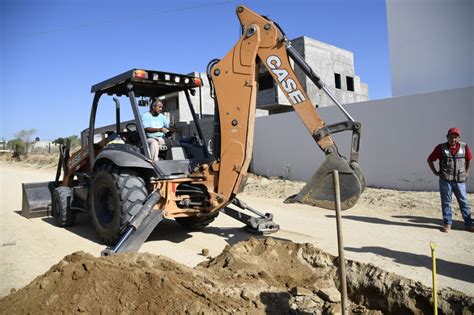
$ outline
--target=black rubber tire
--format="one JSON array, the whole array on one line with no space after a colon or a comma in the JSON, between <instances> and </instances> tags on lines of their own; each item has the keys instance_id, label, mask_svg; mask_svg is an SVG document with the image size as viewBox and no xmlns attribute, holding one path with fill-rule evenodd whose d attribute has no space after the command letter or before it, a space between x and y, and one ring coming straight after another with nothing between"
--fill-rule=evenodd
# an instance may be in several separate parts
<instances>
[{"instance_id":1,"label":"black rubber tire","mask_svg":"<svg viewBox=\"0 0 474 315\"><path fill-rule=\"evenodd\" d=\"M144 180L136 174L133 170L120 168L110 164L102 165L94 174L91 185L91 214L92 222L100 239L108 245L112 245L116 243L123 229L131 219L132 214L136 214L142 206L148 195Z\"/></svg>"},{"instance_id":2,"label":"black rubber tire","mask_svg":"<svg viewBox=\"0 0 474 315\"><path fill-rule=\"evenodd\" d=\"M219 214L219 210L214 212L206 216L196 217L187 217L175 218L176 221L180 224L187 228L192 230L196 230L201 229L207 226L214 221Z\"/></svg>"},{"instance_id":3,"label":"black rubber tire","mask_svg":"<svg viewBox=\"0 0 474 315\"><path fill-rule=\"evenodd\" d=\"M76 217L76 213L71 207L73 200L73 192L71 188L62 186L54 189L52 196L52 214L55 219L57 225L61 227L66 227L71 226L75 223Z\"/></svg>"}]
</instances>

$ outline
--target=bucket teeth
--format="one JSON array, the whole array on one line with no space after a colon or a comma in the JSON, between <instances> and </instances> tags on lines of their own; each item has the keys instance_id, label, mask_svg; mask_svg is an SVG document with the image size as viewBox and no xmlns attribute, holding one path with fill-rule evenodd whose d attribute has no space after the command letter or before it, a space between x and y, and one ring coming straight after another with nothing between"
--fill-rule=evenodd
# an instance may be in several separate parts
<instances>
[{"instance_id":1,"label":"bucket teeth","mask_svg":"<svg viewBox=\"0 0 474 315\"><path fill-rule=\"evenodd\" d=\"M350 166L347 161L336 152L327 156L325 161L308 182L298 194L287 199L287 202L297 202L309 205L328 209L335 210L335 197L333 171L338 170L339 174L341 205L341 209L345 210L354 206L365 188L365 180L357 163L353 161Z\"/></svg>"}]
</instances>

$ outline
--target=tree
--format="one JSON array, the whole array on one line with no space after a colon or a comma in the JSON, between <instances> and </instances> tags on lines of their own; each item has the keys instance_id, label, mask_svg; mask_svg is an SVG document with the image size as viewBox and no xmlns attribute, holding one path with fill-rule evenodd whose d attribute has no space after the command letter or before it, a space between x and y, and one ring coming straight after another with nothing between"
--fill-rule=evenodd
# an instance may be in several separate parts
<instances>
[{"instance_id":1,"label":"tree","mask_svg":"<svg viewBox=\"0 0 474 315\"><path fill-rule=\"evenodd\" d=\"M66 144L66 139L61 137L58 138L52 141L53 144L62 145Z\"/></svg>"},{"instance_id":2,"label":"tree","mask_svg":"<svg viewBox=\"0 0 474 315\"><path fill-rule=\"evenodd\" d=\"M79 137L77 135L73 135L67 138L71 139L71 148L72 148L76 147L81 146L81 142Z\"/></svg>"},{"instance_id":3,"label":"tree","mask_svg":"<svg viewBox=\"0 0 474 315\"><path fill-rule=\"evenodd\" d=\"M25 149L25 143L23 140L16 138L18 139L9 140L7 144L7 147L18 153L23 153Z\"/></svg>"},{"instance_id":4,"label":"tree","mask_svg":"<svg viewBox=\"0 0 474 315\"><path fill-rule=\"evenodd\" d=\"M71 141L71 148L73 148L79 146L80 146L80 140L78 136L77 135L73 135L65 138L60 137L52 141L53 144L61 144L65 145L67 140L70 139Z\"/></svg>"},{"instance_id":5,"label":"tree","mask_svg":"<svg viewBox=\"0 0 474 315\"><path fill-rule=\"evenodd\" d=\"M25 144L25 154L28 154L28 148L30 140L30 137L36 133L37 132L36 129L23 129L19 131L14 135L14 136L18 139L22 140Z\"/></svg>"}]
</instances>

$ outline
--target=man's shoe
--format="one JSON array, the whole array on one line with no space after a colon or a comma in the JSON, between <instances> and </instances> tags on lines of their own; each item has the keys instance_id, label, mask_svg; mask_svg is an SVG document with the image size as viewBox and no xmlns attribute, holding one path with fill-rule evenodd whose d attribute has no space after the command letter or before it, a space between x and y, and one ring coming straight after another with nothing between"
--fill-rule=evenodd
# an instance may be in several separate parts
<instances>
[{"instance_id":1,"label":"man's shoe","mask_svg":"<svg viewBox=\"0 0 474 315\"><path fill-rule=\"evenodd\" d=\"M474 226L467 226L466 225L465 230L469 232L473 232L474 234Z\"/></svg>"},{"instance_id":2,"label":"man's shoe","mask_svg":"<svg viewBox=\"0 0 474 315\"><path fill-rule=\"evenodd\" d=\"M451 225L444 225L441 229L440 228L441 232L448 233L451 231Z\"/></svg>"}]
</instances>

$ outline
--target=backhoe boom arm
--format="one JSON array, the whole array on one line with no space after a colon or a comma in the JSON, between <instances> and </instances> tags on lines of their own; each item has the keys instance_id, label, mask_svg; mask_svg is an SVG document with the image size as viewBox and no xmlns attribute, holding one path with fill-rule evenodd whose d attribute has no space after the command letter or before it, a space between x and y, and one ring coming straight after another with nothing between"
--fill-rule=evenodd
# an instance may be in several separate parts
<instances>
[{"instance_id":1,"label":"backhoe boom arm","mask_svg":"<svg viewBox=\"0 0 474 315\"><path fill-rule=\"evenodd\" d=\"M290 102L307 129L326 156L326 161L322 166L322 172L308 183L307 192L296 197L295 201L331 208L332 194L327 193L328 173L335 169L343 173L342 186L350 186L349 193L342 202L344 209L352 207L365 187L365 181L358 165L358 156L360 133L360 127L343 108L305 61L293 48L277 24L243 6L239 6L236 11L242 27L242 35L231 51L221 60L213 64L210 70L210 78L214 86L220 123L220 156L213 168L219 168L218 193L231 200L241 191L252 154L257 90L257 81L260 62L265 66ZM339 125L335 128L325 128L325 123L316 111L315 107L295 74L290 62L289 54L314 83L328 93L352 123ZM354 131L350 164L340 155L334 142L330 136L332 132L342 131L340 127Z\"/></svg>"}]
</instances>

